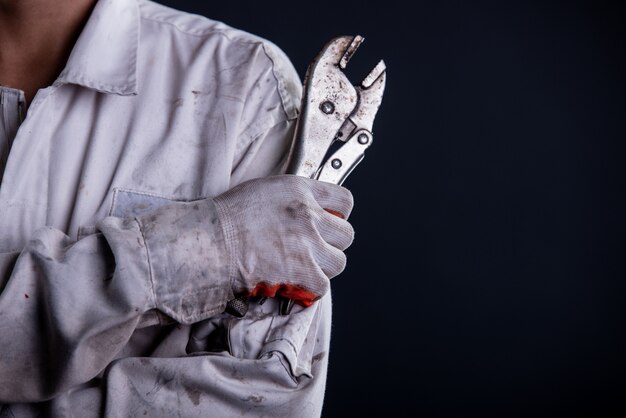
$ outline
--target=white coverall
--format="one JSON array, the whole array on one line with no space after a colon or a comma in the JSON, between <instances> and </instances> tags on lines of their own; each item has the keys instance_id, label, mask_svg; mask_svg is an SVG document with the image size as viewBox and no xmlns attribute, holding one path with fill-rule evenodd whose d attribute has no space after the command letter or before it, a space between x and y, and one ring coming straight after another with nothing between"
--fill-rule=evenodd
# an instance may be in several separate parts
<instances>
[{"instance_id":1,"label":"white coverall","mask_svg":"<svg viewBox=\"0 0 626 418\"><path fill-rule=\"evenodd\" d=\"M271 43L205 18L176 11L145 0L99 0L72 52L68 63L53 85L38 92L24 117L22 91L1 87L0 156L0 292L0 416L129 416L319 416L322 407L330 332L330 295L307 309L297 306L290 316L278 316L276 301L253 305L244 320L221 313L233 295L229 282L212 260L216 252L211 220L203 219L200 207L197 219L177 218L177 206L219 194L245 180L277 173L282 169L297 115L301 84L287 57ZM158 217L151 214L169 204Z\"/></svg>"}]
</instances>

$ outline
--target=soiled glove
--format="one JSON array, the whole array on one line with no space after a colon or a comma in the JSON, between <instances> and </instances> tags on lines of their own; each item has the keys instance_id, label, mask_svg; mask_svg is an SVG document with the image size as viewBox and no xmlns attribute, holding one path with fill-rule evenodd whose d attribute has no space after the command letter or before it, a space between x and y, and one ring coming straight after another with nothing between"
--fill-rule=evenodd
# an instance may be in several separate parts
<instances>
[{"instance_id":1,"label":"soiled glove","mask_svg":"<svg viewBox=\"0 0 626 418\"><path fill-rule=\"evenodd\" d=\"M352 195L348 190L340 186L292 175L283 175L252 180L241 184L218 196L214 200L224 232L229 256L230 274L235 294L272 297L279 295L291 299L307 307L329 290L329 279L339 274L345 268L346 258L343 252L353 241L354 230L346 220L353 206Z\"/></svg>"}]
</instances>

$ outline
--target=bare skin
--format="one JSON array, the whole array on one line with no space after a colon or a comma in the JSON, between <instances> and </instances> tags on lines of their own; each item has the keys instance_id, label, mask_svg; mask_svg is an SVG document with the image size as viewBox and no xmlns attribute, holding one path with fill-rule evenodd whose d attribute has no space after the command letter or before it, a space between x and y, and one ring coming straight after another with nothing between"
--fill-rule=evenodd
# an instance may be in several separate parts
<instances>
[{"instance_id":1,"label":"bare skin","mask_svg":"<svg viewBox=\"0 0 626 418\"><path fill-rule=\"evenodd\" d=\"M6 86L23 90L28 104L32 101L37 91L52 84L64 67L71 51L97 0L0 0L0 85Z\"/></svg>"}]
</instances>

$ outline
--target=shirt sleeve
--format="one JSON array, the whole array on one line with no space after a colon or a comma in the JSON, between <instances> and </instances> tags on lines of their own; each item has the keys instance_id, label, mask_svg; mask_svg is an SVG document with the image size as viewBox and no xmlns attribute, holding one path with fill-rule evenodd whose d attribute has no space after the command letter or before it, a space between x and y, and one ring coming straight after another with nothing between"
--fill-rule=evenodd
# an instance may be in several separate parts
<instances>
[{"instance_id":1,"label":"shirt sleeve","mask_svg":"<svg viewBox=\"0 0 626 418\"><path fill-rule=\"evenodd\" d=\"M327 351L315 351L315 341L326 340L330 331L329 324L324 318L330 311L330 299L326 297L306 310L297 306L289 317L279 317L277 313L278 305L271 299L259 308L257 304L245 319L216 318L191 328L187 355L179 357L124 358L114 362L108 371L104 408L106 416L175 416L180 412L182 416L234 416L315 417L321 415L326 379ZM227 326L230 351L215 352L195 351L195 349L210 348L211 344L204 346L218 329Z\"/></svg>"},{"instance_id":2,"label":"shirt sleeve","mask_svg":"<svg viewBox=\"0 0 626 418\"><path fill-rule=\"evenodd\" d=\"M261 43L258 49L258 64L262 69L249 85L249 93L241 118L241 131L238 137L237 150L232 163L231 187L249 179L284 173L292 141L298 115L302 91L302 85L298 75L289 60L281 50L271 43Z\"/></svg>"}]
</instances>

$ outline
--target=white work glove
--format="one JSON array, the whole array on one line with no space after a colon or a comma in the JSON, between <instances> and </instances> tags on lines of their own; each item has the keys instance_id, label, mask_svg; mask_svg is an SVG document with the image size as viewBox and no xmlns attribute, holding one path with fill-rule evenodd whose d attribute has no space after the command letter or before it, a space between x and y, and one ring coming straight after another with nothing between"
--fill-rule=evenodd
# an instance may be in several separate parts
<instances>
[{"instance_id":1,"label":"white work glove","mask_svg":"<svg viewBox=\"0 0 626 418\"><path fill-rule=\"evenodd\" d=\"M274 297L278 295L291 299L304 306L309 306L329 290L329 279L341 273L345 267L346 257L343 251L353 242L354 230L346 220L353 206L352 194L341 186L292 175L282 175L247 181L218 196L214 200L224 232L227 247L233 292L240 295Z\"/></svg>"}]
</instances>

